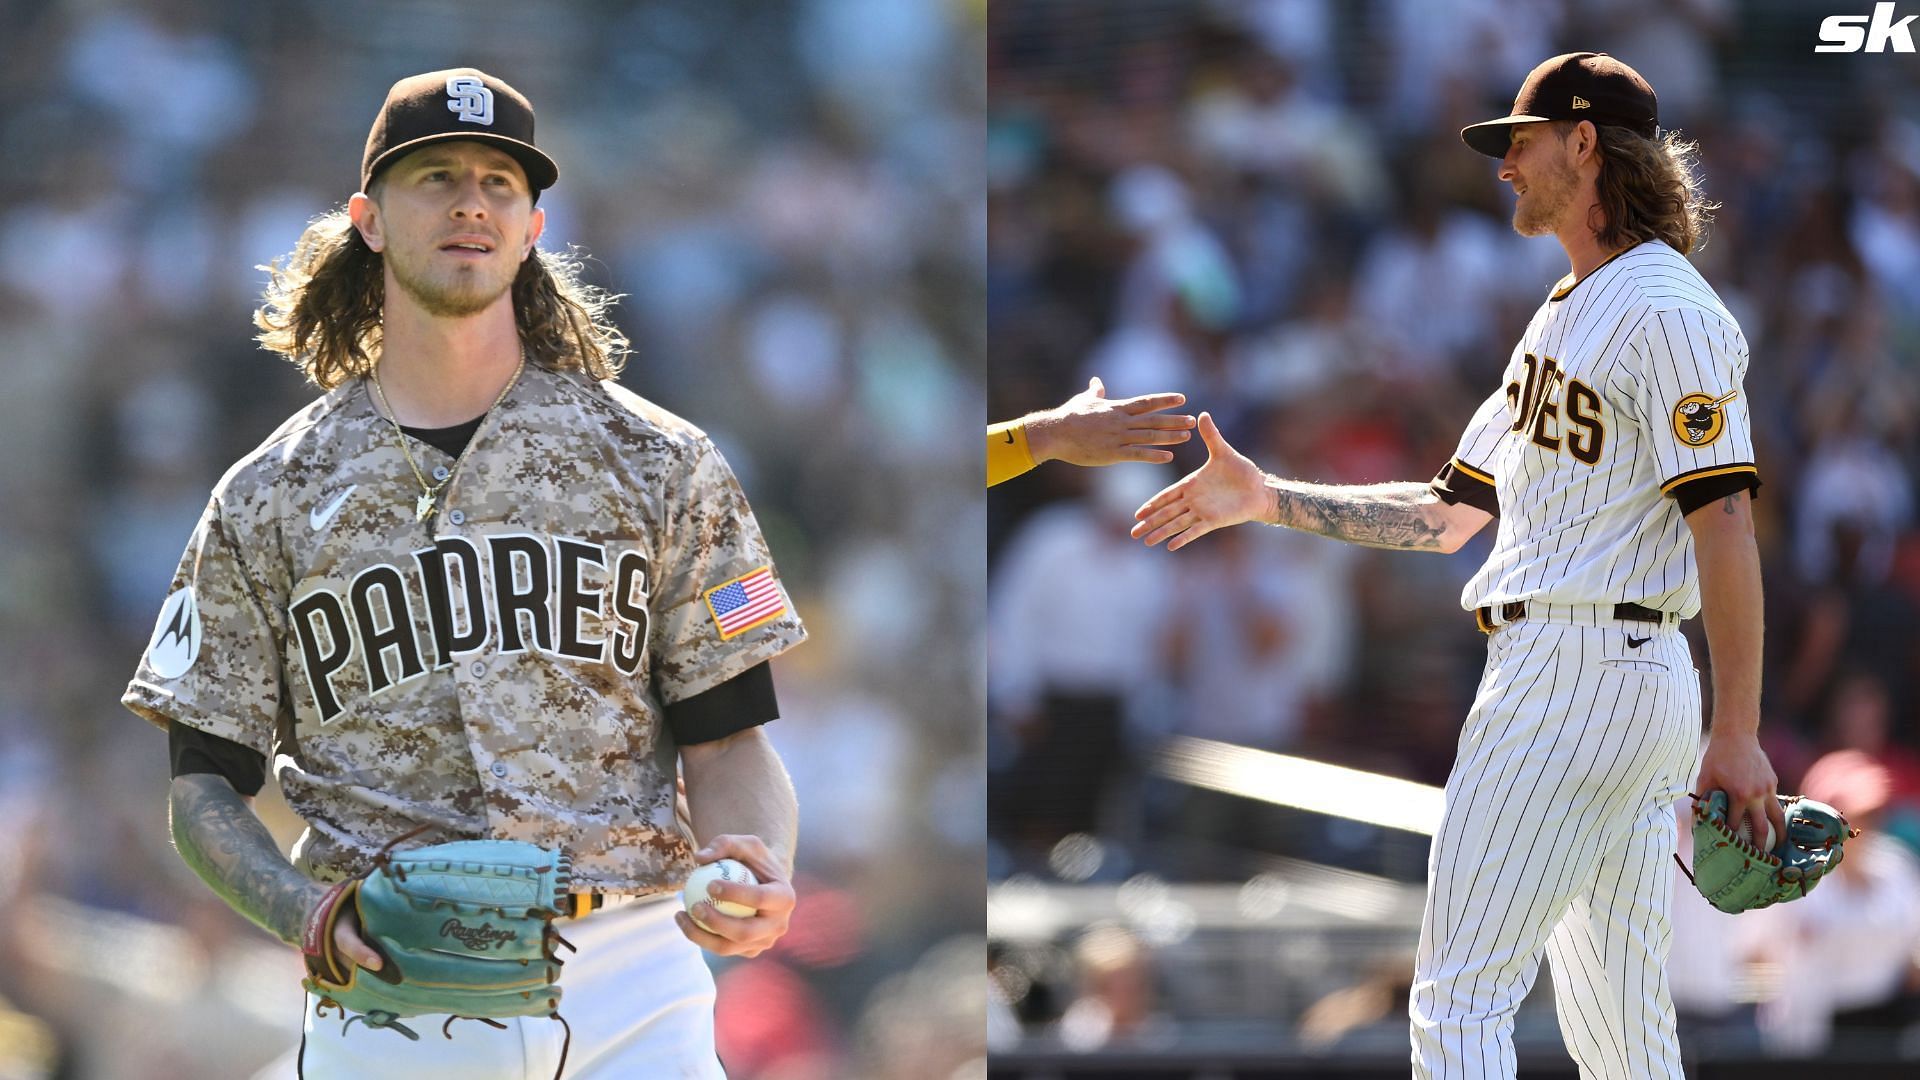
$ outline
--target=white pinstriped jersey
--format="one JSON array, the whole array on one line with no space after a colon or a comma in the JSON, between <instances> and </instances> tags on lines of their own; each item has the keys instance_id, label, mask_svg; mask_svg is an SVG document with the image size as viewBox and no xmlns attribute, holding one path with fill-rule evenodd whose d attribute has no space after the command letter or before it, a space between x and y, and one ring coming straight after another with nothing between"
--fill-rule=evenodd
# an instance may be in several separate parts
<instances>
[{"instance_id":1,"label":"white pinstriped jersey","mask_svg":"<svg viewBox=\"0 0 1920 1080\"><path fill-rule=\"evenodd\" d=\"M1463 590L1462 603L1468 610L1522 599L1565 604L1635 603L1692 618L1701 606L1690 531L1671 493L1684 483L1732 473L1756 473L1744 381L1748 346L1734 318L1688 260L1664 242L1649 241L1623 252L1575 283L1563 279L1532 319L1510 359L1503 386L1479 408L1458 445L1452 468L1495 488L1500 514L1493 552Z\"/></svg>"}]
</instances>

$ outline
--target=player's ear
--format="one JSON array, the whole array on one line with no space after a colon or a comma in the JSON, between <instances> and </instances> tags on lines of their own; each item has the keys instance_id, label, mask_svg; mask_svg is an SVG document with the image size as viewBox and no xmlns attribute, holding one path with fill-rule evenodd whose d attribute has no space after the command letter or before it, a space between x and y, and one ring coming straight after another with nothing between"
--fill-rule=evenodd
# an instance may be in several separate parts
<instances>
[{"instance_id":1,"label":"player's ear","mask_svg":"<svg viewBox=\"0 0 1920 1080\"><path fill-rule=\"evenodd\" d=\"M1576 165L1583 164L1597 152L1598 139L1597 128L1591 121L1581 120L1576 123L1569 134L1568 145Z\"/></svg>"},{"instance_id":2,"label":"player's ear","mask_svg":"<svg viewBox=\"0 0 1920 1080\"><path fill-rule=\"evenodd\" d=\"M522 257L523 262L530 256L544 230L545 214L544 209L535 206L530 215L525 246Z\"/></svg>"},{"instance_id":3,"label":"player's ear","mask_svg":"<svg viewBox=\"0 0 1920 1080\"><path fill-rule=\"evenodd\" d=\"M370 249L377 253L382 251L384 246L383 224L380 217L378 204L366 193L359 192L350 197L348 204L348 214L353 227L357 229Z\"/></svg>"}]
</instances>

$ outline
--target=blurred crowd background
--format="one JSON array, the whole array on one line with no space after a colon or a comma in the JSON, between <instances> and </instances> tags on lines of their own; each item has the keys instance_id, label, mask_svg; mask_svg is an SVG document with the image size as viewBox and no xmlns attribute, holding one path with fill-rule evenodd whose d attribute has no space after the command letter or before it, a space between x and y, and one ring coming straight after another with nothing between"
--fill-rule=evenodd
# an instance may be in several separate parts
<instances>
[{"instance_id":1,"label":"blurred crowd background","mask_svg":"<svg viewBox=\"0 0 1920 1080\"><path fill-rule=\"evenodd\" d=\"M0 404L0 901L0 1077L243 1078L298 1040L298 957L234 915L182 865L167 842L165 737L117 705L204 501L222 471L315 395L289 365L255 347L250 315L266 277L257 267L290 251L305 223L353 193L367 128L392 81L423 70L472 64L510 80L536 103L541 144L561 164L562 181L544 197L548 246L583 245L597 283L627 295L616 315L636 347L622 382L710 431L743 481L813 641L776 665L784 718L768 728L800 792L799 910L788 938L761 959L717 966L721 1052L736 1078L978 1076L981 1054L984 866L981 605L985 503L977 455L984 389L982 142L985 4L979 0L667 0L533 4L376 0L260 4L231 0L0 2ZM270 787L261 808L284 844L299 828Z\"/></svg>"},{"instance_id":2,"label":"blurred crowd background","mask_svg":"<svg viewBox=\"0 0 1920 1080\"><path fill-rule=\"evenodd\" d=\"M1805 902L1737 921L1680 899L1673 979L1690 1053L1805 1053L1839 1038L1916 1054L1920 880L1910 847L1920 838L1920 535L1913 516L1920 431L1920 70L1908 55L1815 55L1821 16L1849 9L1787 0L1033 0L992 5L988 35L989 414L998 421L1061 402L1098 374L1114 397L1177 389L1268 472L1335 484L1425 479L1437 473L1567 259L1557 244L1511 231L1511 192L1456 133L1463 125L1505 113L1530 67L1561 51L1607 50L1641 71L1659 92L1661 122L1699 141L1707 194L1723 205L1695 262L1743 326L1753 357L1746 384L1764 487L1755 507L1766 582L1764 741L1785 792L1818 790L1869 829L1836 877ZM1009 1055L1250 1045L1304 1053L1375 1052L1404 1070L1406 997L1427 839L1170 783L1154 765L1169 739L1187 735L1442 785L1485 657L1458 591L1487 553L1491 529L1454 557L1378 552L1257 526L1218 532L1174 556L1126 539L1134 507L1205 460L1197 438L1169 466L1043 467L989 495L989 754L993 1047ZM1536 989L1520 1026L1566 1064L1544 989ZM1699 666L1707 667L1698 619L1688 627Z\"/></svg>"}]
</instances>

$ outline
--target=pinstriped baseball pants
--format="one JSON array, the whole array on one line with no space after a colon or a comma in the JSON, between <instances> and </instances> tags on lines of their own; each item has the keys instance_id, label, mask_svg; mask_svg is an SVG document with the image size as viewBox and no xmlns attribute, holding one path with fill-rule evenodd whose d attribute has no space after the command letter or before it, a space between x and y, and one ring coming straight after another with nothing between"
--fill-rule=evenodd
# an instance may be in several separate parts
<instances>
[{"instance_id":1,"label":"pinstriped baseball pants","mask_svg":"<svg viewBox=\"0 0 1920 1080\"><path fill-rule=\"evenodd\" d=\"M1524 618L1491 634L1487 666L1463 731L1428 863L1428 887L1410 1005L1414 1076L1459 1080L1514 1076L1513 1015L1535 980L1542 954L1552 959L1556 1008L1563 1037L1584 1078L1681 1077L1682 1068L1666 974L1677 828L1670 806L1695 778L1701 725L1701 691L1687 643L1676 629L1607 618L1586 626Z\"/></svg>"}]
</instances>

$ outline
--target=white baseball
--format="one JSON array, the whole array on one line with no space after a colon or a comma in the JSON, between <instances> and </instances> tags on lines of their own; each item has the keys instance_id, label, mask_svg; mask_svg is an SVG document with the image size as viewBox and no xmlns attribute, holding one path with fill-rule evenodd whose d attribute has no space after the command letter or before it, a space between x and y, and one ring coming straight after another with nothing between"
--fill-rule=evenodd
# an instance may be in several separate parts
<instances>
[{"instance_id":1,"label":"white baseball","mask_svg":"<svg viewBox=\"0 0 1920 1080\"><path fill-rule=\"evenodd\" d=\"M1769 818L1766 822L1766 844L1758 845L1759 851L1771 853L1775 845L1775 836L1773 827ZM1741 840L1751 845L1753 840L1753 833L1750 821L1744 817L1740 821L1738 833Z\"/></svg>"},{"instance_id":2,"label":"white baseball","mask_svg":"<svg viewBox=\"0 0 1920 1080\"><path fill-rule=\"evenodd\" d=\"M720 913L735 917L749 917L757 914L757 909L739 903L713 898L708 892L708 885L714 881L747 884L758 884L757 878L747 866L733 859L722 859L697 867L688 877L683 887L683 905L689 916L702 928L712 932L712 928L702 921L700 908L707 904Z\"/></svg>"}]
</instances>

